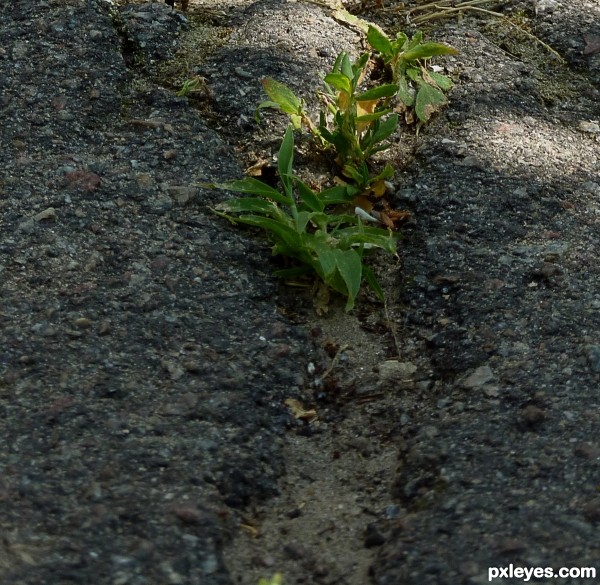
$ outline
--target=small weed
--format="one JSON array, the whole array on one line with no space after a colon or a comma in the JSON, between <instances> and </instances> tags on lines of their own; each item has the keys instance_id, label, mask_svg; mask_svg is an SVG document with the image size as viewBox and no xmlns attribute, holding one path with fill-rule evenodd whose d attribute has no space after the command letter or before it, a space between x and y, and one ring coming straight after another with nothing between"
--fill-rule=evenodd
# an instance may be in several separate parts
<instances>
[{"instance_id":1,"label":"small weed","mask_svg":"<svg viewBox=\"0 0 600 585\"><path fill-rule=\"evenodd\" d=\"M396 255L397 235L391 230L409 214L387 208L377 218L370 214L372 206L368 195L380 197L386 192L386 179L393 177L393 169L389 163L377 174L372 174L368 162L377 153L389 147L388 139L398 128L397 100L401 101L405 109L413 107L421 126L446 99L444 93L452 84L450 79L427 68L427 60L436 55L455 54L456 50L440 43L424 42L422 33L418 32L411 39L399 32L393 42L379 28L371 27L367 29L367 38L374 52L378 52L385 66L389 67L392 82L372 86L366 79L373 53L363 53L354 63L346 52L339 53L331 72L324 76L324 90L319 94L324 104L317 124L311 119L303 101L287 86L272 78L265 78L262 83L269 99L258 105L256 119L263 108L277 108L289 116L290 122L279 151L278 170L282 191L251 177L219 184L206 184L202 186L244 193L246 197L236 198L218 205L214 212L235 224L241 223L266 230L273 242L272 254L292 258L297 266L275 272L281 277L293 278L313 272L330 288L347 297L346 310L352 310L364 279L379 299L384 300L383 292L373 272L364 262L366 251L377 248ZM334 187L316 193L292 172L294 146L293 131L307 128L321 148L334 150L344 178ZM390 229L365 225L365 221L386 224ZM340 210L349 206L354 209L354 215ZM181 91L191 92L196 87L184 87Z\"/></svg>"},{"instance_id":2,"label":"small weed","mask_svg":"<svg viewBox=\"0 0 600 585\"><path fill-rule=\"evenodd\" d=\"M406 108L413 108L418 120L419 125L426 123L434 112L447 101L444 92L450 89L453 84L449 78L427 67L427 60L435 56L453 54L457 54L457 50L444 44L433 42L423 42L423 33L418 30L410 40L402 31L398 33L393 41L378 28L370 26L367 33L367 39L372 48L380 54L385 64L390 68L393 83L397 85L397 96Z\"/></svg>"},{"instance_id":3,"label":"small weed","mask_svg":"<svg viewBox=\"0 0 600 585\"><path fill-rule=\"evenodd\" d=\"M206 81L206 79L200 76L195 76L185 80L176 95L180 97L183 97L198 93L205 93L208 91Z\"/></svg>"},{"instance_id":4,"label":"small weed","mask_svg":"<svg viewBox=\"0 0 600 585\"><path fill-rule=\"evenodd\" d=\"M383 300L383 292L372 271L362 260L368 249L379 248L391 254L396 254L397 236L389 230L365 225L359 215L336 213L338 206L352 202L358 190L350 185L341 185L316 193L292 173L294 143L292 126L288 126L279 152L278 169L282 192L254 178L249 177L220 184L203 185L210 187L245 193L249 196L229 200L217 206L216 213L235 224L240 223L257 227L267 231L274 242L273 255L281 255L295 260L298 265L292 268L277 271L276 275L285 278L295 278L307 273L315 273L326 285L347 297L346 310L352 309L364 278L379 299Z\"/></svg>"},{"instance_id":5,"label":"small weed","mask_svg":"<svg viewBox=\"0 0 600 585\"><path fill-rule=\"evenodd\" d=\"M378 176L371 176L367 161L375 154L390 147L387 139L398 129L398 111L404 111L407 123L415 121L413 111L419 128L447 101L444 93L453 86L451 79L428 67L428 60L434 56L456 54L456 49L440 43L423 41L423 33L419 31L410 39L401 31L393 41L378 27L370 26L367 31L367 39L374 53L378 53L391 75L391 83L383 83L364 90L366 73L373 54L364 52L354 63L345 52L339 54L331 72L324 76L324 90L319 93L325 105L319 116L319 123L315 124L306 109L305 104L289 87L272 78L265 78L262 83L265 91L270 99L259 104L256 116L259 121L259 111L264 108L277 108L288 115L295 129L308 128L321 148L334 148L343 175L363 191L375 183L384 181L394 174L389 164Z\"/></svg>"},{"instance_id":6,"label":"small weed","mask_svg":"<svg viewBox=\"0 0 600 585\"><path fill-rule=\"evenodd\" d=\"M343 175L351 179L361 191L366 189L371 183L389 178L393 175L393 169L388 164L380 175L371 178L367 162L374 154L390 147L385 141L396 131L398 124L398 115L391 113L390 104L391 98L397 93L397 86L393 84L383 84L364 91L360 90L370 56L366 52L353 64L348 55L343 51L336 60L332 72L324 77L325 90L322 94L327 108L327 113L321 112L318 130L323 139L335 149Z\"/></svg>"},{"instance_id":7,"label":"small weed","mask_svg":"<svg viewBox=\"0 0 600 585\"><path fill-rule=\"evenodd\" d=\"M390 99L397 94L397 86L392 84L381 85L365 91L361 91L370 54L364 53L354 64L346 53L342 52L338 57L331 72L324 77L324 91L320 93L326 107L320 112L319 125L314 124L305 108L304 102L294 94L289 87L271 78L264 78L263 86L270 99L258 105L257 116L261 108L271 107L278 108L289 116L294 128L298 130L306 126L322 148L334 148L343 175L352 181L362 191L368 188L371 183L384 180L394 175L391 166L387 166L379 176L371 177L367 162L374 154L389 147L384 141L397 129L398 115L392 114L389 107Z\"/></svg>"}]
</instances>

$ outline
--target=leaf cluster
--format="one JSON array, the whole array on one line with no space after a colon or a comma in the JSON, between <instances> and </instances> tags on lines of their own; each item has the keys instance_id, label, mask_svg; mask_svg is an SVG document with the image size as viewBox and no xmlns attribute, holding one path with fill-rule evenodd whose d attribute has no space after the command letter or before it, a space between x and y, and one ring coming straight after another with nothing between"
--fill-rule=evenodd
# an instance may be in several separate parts
<instances>
[{"instance_id":1,"label":"leaf cluster","mask_svg":"<svg viewBox=\"0 0 600 585\"><path fill-rule=\"evenodd\" d=\"M418 32L410 39L400 31L392 41L379 27L370 26L367 31L367 39L373 51L361 55L354 63L345 51L339 54L330 73L324 76L324 89L319 94L325 104L319 115L319 123L315 124L306 109L304 102L285 84L268 77L261 82L269 99L260 103L257 109L257 121L261 108L277 108L287 114L295 129L308 128L320 147L334 149L343 175L363 191L372 184L392 176L393 170L388 165L378 176L371 176L367 161L375 154L389 147L387 140L396 130L399 122L397 111L404 109L407 121L411 122L413 109L420 125L428 121L431 116L446 100L444 92L452 87L451 79L428 67L428 60L434 56L458 53L455 49L440 43L424 41L422 32ZM375 52L389 70L391 81L363 89L367 70Z\"/></svg>"},{"instance_id":2,"label":"leaf cluster","mask_svg":"<svg viewBox=\"0 0 600 585\"><path fill-rule=\"evenodd\" d=\"M390 110L390 102L397 92L397 87L393 84L383 84L361 92L366 67L371 56L366 52L353 64L346 53L342 51L336 60L332 72L326 75L324 79L325 91L321 94L325 101L327 110L321 112L318 132L325 142L333 147L336 151L343 175L350 179L362 190L366 189L370 183L389 178L394 174L389 164L380 175L371 178L367 162L376 153L388 148L386 141L396 130L398 125L398 116Z\"/></svg>"},{"instance_id":3,"label":"leaf cluster","mask_svg":"<svg viewBox=\"0 0 600 585\"><path fill-rule=\"evenodd\" d=\"M388 140L398 127L398 100L407 108L413 108L421 125L446 99L443 92L452 86L450 79L427 68L427 62L432 56L457 53L454 49L438 43L424 42L420 31L410 39L402 32L392 41L379 29L371 26L366 33L373 52L362 54L354 63L346 52L340 53L330 73L324 76L324 88L320 95L324 104L317 123L313 122L302 100L286 85L272 78L266 78L261 82L269 99L258 105L257 114L264 108L277 108L289 116L290 121L279 151L278 168L281 191L253 177L207 186L246 194L221 204L213 211L235 224L240 223L260 228L268 233L273 243L272 253L294 259L296 266L275 273L285 278L293 278L308 273L316 274L326 285L347 297L346 310L353 309L363 279L382 301L383 292L373 272L363 260L370 249L381 249L391 254L396 254L397 235L391 230L365 225L364 221L376 221L359 202L367 191L383 194L385 181L394 174L389 162L379 174L371 175L368 161L377 153L389 147ZM318 193L293 174L294 131L304 127L309 130L320 147L333 150L346 181ZM383 63L391 71L391 83L372 84L365 81L375 51ZM355 206L353 215L341 210L349 206ZM191 86L181 89L188 92L196 88Z\"/></svg>"},{"instance_id":4,"label":"leaf cluster","mask_svg":"<svg viewBox=\"0 0 600 585\"><path fill-rule=\"evenodd\" d=\"M423 41L423 32L417 31L410 40L404 32L398 32L394 40L390 40L388 36L377 27L370 26L367 33L367 39L372 48L379 53L384 62L390 69L393 83L397 85L397 96L406 108L413 108L420 124L426 123L434 112L442 105L446 103L445 91L449 90L453 84L450 78L427 67L427 61L436 56L457 54L457 50L441 43Z\"/></svg>"},{"instance_id":5,"label":"leaf cluster","mask_svg":"<svg viewBox=\"0 0 600 585\"><path fill-rule=\"evenodd\" d=\"M358 190L348 185L340 185L317 193L292 173L294 143L292 126L288 126L279 152L278 169L282 192L261 181L251 177L209 186L230 191L245 193L245 197L236 198L220 204L215 212L235 224L240 223L257 227L268 232L273 242L272 253L295 259L299 266L275 272L281 277L290 278L313 272L331 288L347 297L346 310L353 309L363 278L379 298L383 300L383 292L372 271L363 261L366 251L375 248L382 249L392 254L396 252L396 234L385 229L365 225L359 216L334 212L337 206L351 202Z\"/></svg>"}]
</instances>

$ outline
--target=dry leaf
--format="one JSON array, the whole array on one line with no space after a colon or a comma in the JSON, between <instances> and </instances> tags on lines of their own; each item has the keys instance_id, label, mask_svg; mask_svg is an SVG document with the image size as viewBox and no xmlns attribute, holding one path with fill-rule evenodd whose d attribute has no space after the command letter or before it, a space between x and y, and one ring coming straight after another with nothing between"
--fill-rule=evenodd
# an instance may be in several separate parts
<instances>
[{"instance_id":1,"label":"dry leaf","mask_svg":"<svg viewBox=\"0 0 600 585\"><path fill-rule=\"evenodd\" d=\"M302 404L297 400L289 398L285 400L284 404L289 408L293 416L297 419L307 420L307 422L311 422L318 418L317 412L313 409L309 410L305 410Z\"/></svg>"},{"instance_id":2,"label":"dry leaf","mask_svg":"<svg viewBox=\"0 0 600 585\"><path fill-rule=\"evenodd\" d=\"M376 100L361 101L357 102L357 117L365 115L374 113L377 104L379 100L375 99ZM367 129L372 123L372 121L366 121L364 122L358 122L356 129L360 133Z\"/></svg>"},{"instance_id":3,"label":"dry leaf","mask_svg":"<svg viewBox=\"0 0 600 585\"><path fill-rule=\"evenodd\" d=\"M260 160L246 169L245 174L252 177L261 177L263 174L263 170L270 162L266 160Z\"/></svg>"},{"instance_id":4,"label":"dry leaf","mask_svg":"<svg viewBox=\"0 0 600 585\"><path fill-rule=\"evenodd\" d=\"M253 538L257 538L259 535L259 530L255 527L249 524L243 523L241 523L239 527L249 533L252 537Z\"/></svg>"}]
</instances>

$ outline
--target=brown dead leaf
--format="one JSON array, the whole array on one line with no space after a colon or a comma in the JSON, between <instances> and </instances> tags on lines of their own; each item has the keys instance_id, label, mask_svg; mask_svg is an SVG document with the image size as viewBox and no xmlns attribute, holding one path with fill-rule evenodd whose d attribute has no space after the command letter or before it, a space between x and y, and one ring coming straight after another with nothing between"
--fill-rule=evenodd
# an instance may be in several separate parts
<instances>
[{"instance_id":1,"label":"brown dead leaf","mask_svg":"<svg viewBox=\"0 0 600 585\"><path fill-rule=\"evenodd\" d=\"M373 209L373 205L366 195L360 195L354 198L353 203L355 207L359 207L368 213Z\"/></svg>"},{"instance_id":2,"label":"brown dead leaf","mask_svg":"<svg viewBox=\"0 0 600 585\"><path fill-rule=\"evenodd\" d=\"M305 420L310 423L317 419L318 417L316 410L312 409L308 410L305 410L302 404L297 400L289 398L291 399L285 399L284 403L290 410L293 416L297 419Z\"/></svg>"},{"instance_id":3,"label":"brown dead leaf","mask_svg":"<svg viewBox=\"0 0 600 585\"><path fill-rule=\"evenodd\" d=\"M252 538L256 538L258 537L260 533L258 529L254 526L250 524L245 523L241 523L240 526L241 529L249 533L249 534Z\"/></svg>"},{"instance_id":4,"label":"brown dead leaf","mask_svg":"<svg viewBox=\"0 0 600 585\"><path fill-rule=\"evenodd\" d=\"M375 99L376 100L361 101L357 102L357 117L365 115L374 113L376 107L379 100ZM367 121L363 122L357 122L357 131L360 133L367 129L372 123L372 121Z\"/></svg>"},{"instance_id":5,"label":"brown dead leaf","mask_svg":"<svg viewBox=\"0 0 600 585\"><path fill-rule=\"evenodd\" d=\"M380 218L383 223L391 229L397 229L404 223L410 220L411 216L410 212L398 210L387 209L384 211L380 212Z\"/></svg>"},{"instance_id":6,"label":"brown dead leaf","mask_svg":"<svg viewBox=\"0 0 600 585\"><path fill-rule=\"evenodd\" d=\"M253 164L245 170L245 175L253 177L259 177L263 175L263 170L270 162L264 159L260 159L255 163Z\"/></svg>"}]
</instances>

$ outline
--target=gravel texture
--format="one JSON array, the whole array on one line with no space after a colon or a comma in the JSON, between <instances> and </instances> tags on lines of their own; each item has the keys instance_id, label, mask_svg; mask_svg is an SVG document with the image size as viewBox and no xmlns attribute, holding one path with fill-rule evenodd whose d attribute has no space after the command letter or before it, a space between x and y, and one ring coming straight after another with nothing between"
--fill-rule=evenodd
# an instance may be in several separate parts
<instances>
[{"instance_id":1,"label":"gravel texture","mask_svg":"<svg viewBox=\"0 0 600 585\"><path fill-rule=\"evenodd\" d=\"M488 582L488 567L594 567L600 571L598 471L599 460L600 312L600 9L594 1L503 2L489 7L518 22L561 54L565 62L500 18L473 12L427 25L428 34L461 50L459 55L439 61L456 82L448 107L417 137L407 128L386 155L397 169L392 203L413 213L399 248L402 263L375 262L388 298L384 308L364 294L356 311L346 316L335 303L328 317L315 318L309 292L279 285L272 277L268 245L216 218L209 209L228 195L198 185L240 176L247 164L264 159L270 165L285 121L269 113L260 127L252 121L263 75L288 82L312 104L312 89L340 50L361 51L360 31L339 21L327 6L302 2L191 2L187 17L163 3L119 5L102 0L17 0L0 6L0 372L0 582L21 585L255 584L258 578L282 570L286 584L477 585ZM229 31L225 44L189 67L206 82L205 90L189 98L178 97L160 71L201 23ZM392 30L402 25L402 13L387 2L360 14ZM316 177L329 169L303 152L300 171ZM319 420L296 419L283 401L292 398ZM536 582L580 585L596 579L562 578Z\"/></svg>"}]
</instances>

